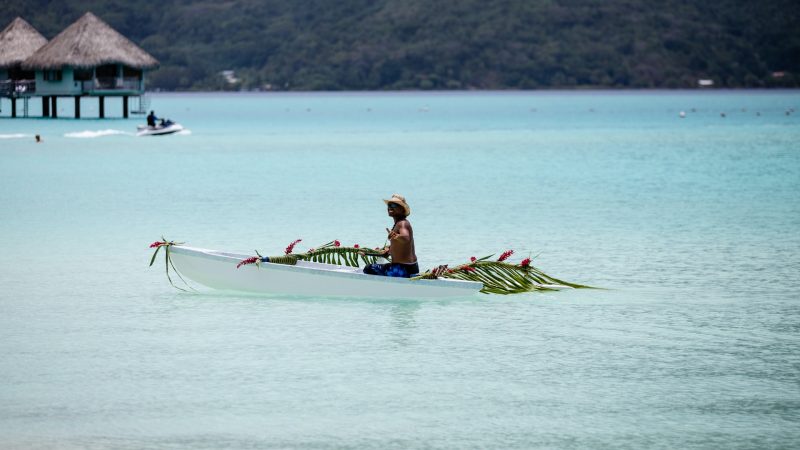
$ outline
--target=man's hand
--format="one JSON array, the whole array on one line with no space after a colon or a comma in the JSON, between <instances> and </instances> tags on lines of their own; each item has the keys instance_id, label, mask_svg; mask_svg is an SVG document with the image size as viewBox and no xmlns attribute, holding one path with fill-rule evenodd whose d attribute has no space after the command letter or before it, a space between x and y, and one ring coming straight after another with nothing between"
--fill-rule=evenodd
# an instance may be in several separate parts
<instances>
[{"instance_id":1,"label":"man's hand","mask_svg":"<svg viewBox=\"0 0 800 450\"><path fill-rule=\"evenodd\" d=\"M431 274L433 277L437 277L448 272L449 272L449 270L448 265L440 265L432 270L431 269Z\"/></svg>"},{"instance_id":2,"label":"man's hand","mask_svg":"<svg viewBox=\"0 0 800 450\"><path fill-rule=\"evenodd\" d=\"M396 232L387 228L386 229L388 236L388 238L390 241L395 240L397 240L400 235Z\"/></svg>"},{"instance_id":3,"label":"man's hand","mask_svg":"<svg viewBox=\"0 0 800 450\"><path fill-rule=\"evenodd\" d=\"M390 250L390 247L386 246L381 249L376 248L375 250L379 252L380 255L385 257L385 256L389 254ZM366 252L362 251L359 251L357 254L366 256Z\"/></svg>"}]
</instances>

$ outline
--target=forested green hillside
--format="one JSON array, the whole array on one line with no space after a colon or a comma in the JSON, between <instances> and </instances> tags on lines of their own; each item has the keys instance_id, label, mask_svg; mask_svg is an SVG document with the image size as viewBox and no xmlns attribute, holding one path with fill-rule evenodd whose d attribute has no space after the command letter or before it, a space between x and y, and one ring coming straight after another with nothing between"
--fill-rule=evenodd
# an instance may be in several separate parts
<instances>
[{"instance_id":1,"label":"forested green hillside","mask_svg":"<svg viewBox=\"0 0 800 450\"><path fill-rule=\"evenodd\" d=\"M717 87L800 86L800 3L796 0L765 0L757 3L738 0L693 1L599 0L223 0L133 2L121 0L1 0L0 5L0 28L21 15L49 39L87 11L93 12L160 60L161 68L150 75L148 88L175 90L210 89L349 90L398 89L520 89L593 87L672 88L697 86L697 79L712 79ZM239 81L230 84L219 72L232 69Z\"/></svg>"}]
</instances>

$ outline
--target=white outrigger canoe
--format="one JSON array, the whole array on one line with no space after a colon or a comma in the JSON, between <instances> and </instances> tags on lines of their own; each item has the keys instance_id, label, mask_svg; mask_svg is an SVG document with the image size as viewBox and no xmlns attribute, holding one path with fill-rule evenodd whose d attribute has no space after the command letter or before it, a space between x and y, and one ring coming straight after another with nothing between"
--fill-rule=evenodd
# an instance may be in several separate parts
<instances>
[{"instance_id":1,"label":"white outrigger canoe","mask_svg":"<svg viewBox=\"0 0 800 450\"><path fill-rule=\"evenodd\" d=\"M253 255L217 251L172 244L169 250L169 258L174 268L183 276L205 286L216 289L261 294L294 295L324 297L359 297L381 299L462 297L475 295L484 287L480 282L449 279L425 279L413 280L364 274L360 268L298 260L296 265L277 264L265 262L237 267L240 262Z\"/></svg>"}]
</instances>

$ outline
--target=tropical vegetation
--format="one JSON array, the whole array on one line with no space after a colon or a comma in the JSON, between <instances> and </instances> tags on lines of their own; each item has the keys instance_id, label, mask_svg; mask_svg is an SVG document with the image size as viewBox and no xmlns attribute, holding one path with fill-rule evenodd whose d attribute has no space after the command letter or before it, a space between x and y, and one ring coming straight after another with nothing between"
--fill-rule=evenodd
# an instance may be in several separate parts
<instances>
[{"instance_id":1,"label":"tropical vegetation","mask_svg":"<svg viewBox=\"0 0 800 450\"><path fill-rule=\"evenodd\" d=\"M150 74L149 88L169 90L343 90L435 89L641 88L685 88L698 86L698 80L712 80L714 87L798 87L800 80L800 3L795 0L766 0L762 2L667 0L655 2L640 0L456 0L289 0L165 0L150 3L118 0L0 1L0 27L20 15L50 39L89 9L160 60L160 69Z\"/></svg>"}]
</instances>

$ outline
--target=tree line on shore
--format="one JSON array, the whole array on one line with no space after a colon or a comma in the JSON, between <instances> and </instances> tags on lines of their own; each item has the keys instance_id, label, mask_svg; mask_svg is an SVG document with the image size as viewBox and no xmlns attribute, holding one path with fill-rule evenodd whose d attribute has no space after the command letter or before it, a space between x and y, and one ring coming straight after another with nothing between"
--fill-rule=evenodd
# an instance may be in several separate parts
<instances>
[{"instance_id":1,"label":"tree line on shore","mask_svg":"<svg viewBox=\"0 0 800 450\"><path fill-rule=\"evenodd\" d=\"M800 87L800 1L770 0L763 2L665 0L661 2L626 0L599 2L592 0L336 0L230 0L164 1L153 3L112 0L31 0L9 3L0 8L0 23L6 24L20 15L50 39L89 9L161 61L161 67L148 75L148 89L179 90L358 90L449 89L644 88L689 88L698 86L698 80L711 80L716 88Z\"/></svg>"}]
</instances>

